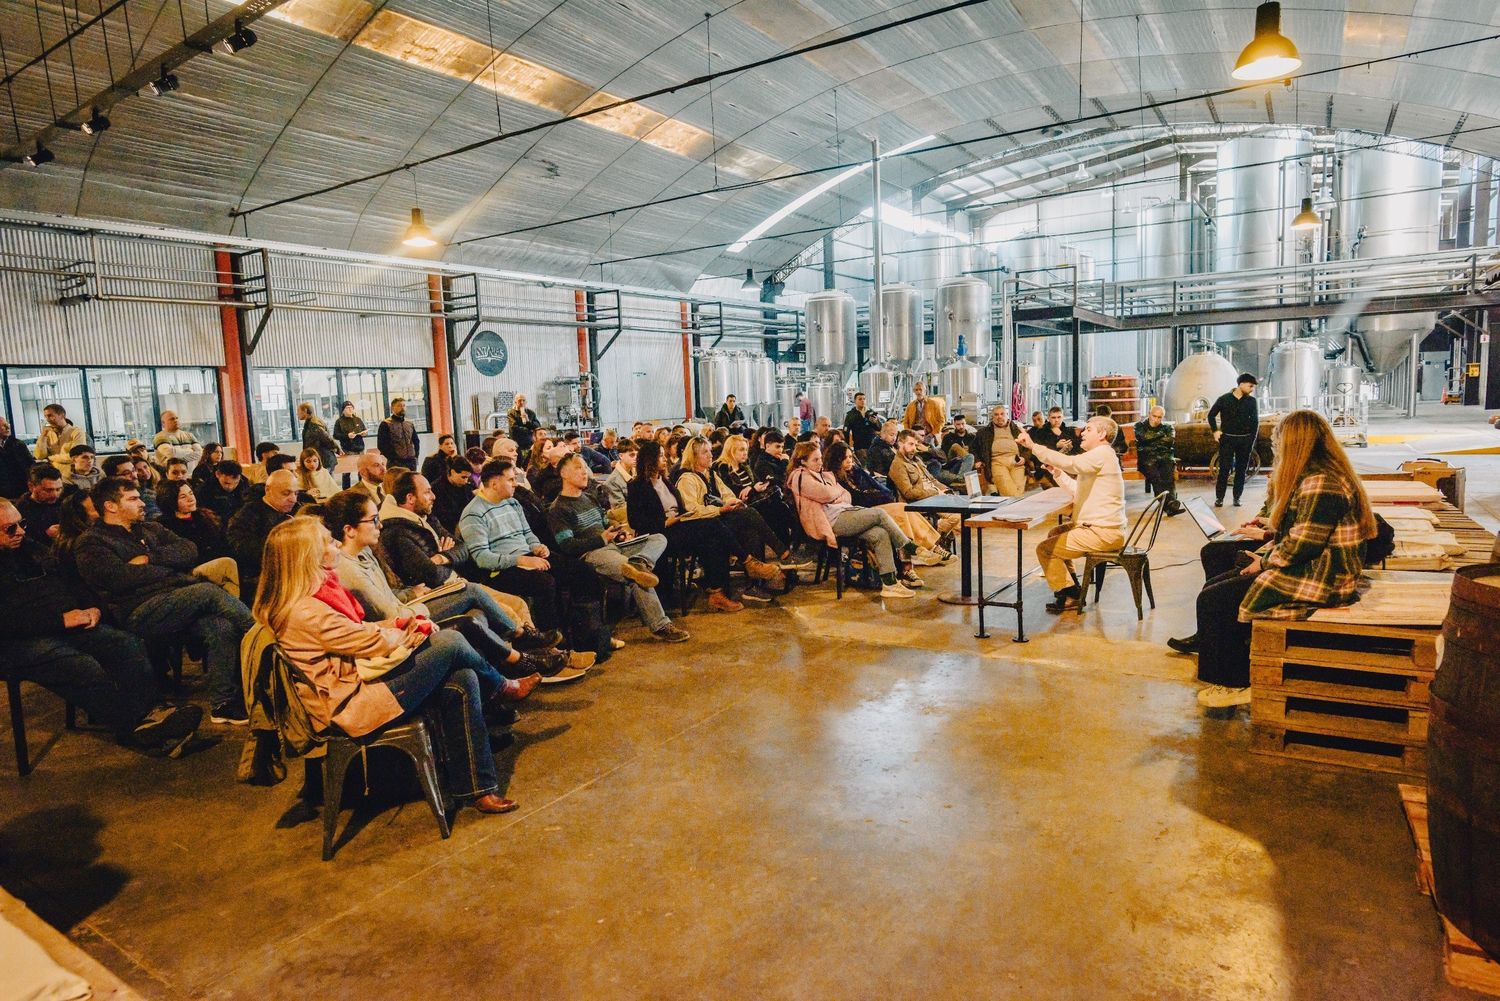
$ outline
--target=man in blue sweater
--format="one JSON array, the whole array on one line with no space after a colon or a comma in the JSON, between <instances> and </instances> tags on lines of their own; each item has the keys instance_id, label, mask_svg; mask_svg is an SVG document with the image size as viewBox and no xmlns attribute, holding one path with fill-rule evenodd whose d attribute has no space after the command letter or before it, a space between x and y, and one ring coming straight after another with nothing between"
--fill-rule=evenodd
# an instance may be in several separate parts
<instances>
[{"instance_id":1,"label":"man in blue sweater","mask_svg":"<svg viewBox=\"0 0 1500 1001\"><path fill-rule=\"evenodd\" d=\"M481 484L459 520L458 532L474 564L489 577L485 583L498 590L527 598L537 627L544 632L557 628L559 621L556 579L551 572L550 551L531 530L524 511L516 498L516 467L509 459L493 459L481 469Z\"/></svg>"}]
</instances>

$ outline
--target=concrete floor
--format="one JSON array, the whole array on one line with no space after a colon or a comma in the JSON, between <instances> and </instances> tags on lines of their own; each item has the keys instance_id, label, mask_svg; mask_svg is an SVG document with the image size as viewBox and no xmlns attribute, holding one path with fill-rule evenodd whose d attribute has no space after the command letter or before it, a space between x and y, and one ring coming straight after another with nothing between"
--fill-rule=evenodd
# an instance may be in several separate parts
<instances>
[{"instance_id":1,"label":"concrete floor","mask_svg":"<svg viewBox=\"0 0 1500 1001\"><path fill-rule=\"evenodd\" d=\"M0 751L0 882L151 998L745 998L1416 999L1473 997L1442 982L1435 914L1414 886L1414 856L1391 776L1250 756L1246 720L1204 720L1194 703L1193 662L1166 651L1165 638L1190 632L1200 536L1186 517L1167 521L1153 558L1159 607L1138 624L1123 578L1110 578L1102 606L1060 621L1043 613L1044 584L1028 583L1030 645L1012 645L1006 619L988 642L973 639L973 613L924 598L881 604L868 594L804 588L777 609L685 619L695 644L665 648L640 639L580 685L534 695L501 764L521 811L494 819L464 811L446 842L419 801L364 809L333 863L318 861L321 825L294 817L295 780L267 790L233 783L238 736L180 763L139 759L90 734L62 733L26 780L15 779L8 740ZM1471 411L1447 410L1378 428L1394 436L1439 433L1443 445L1490 444ZM1500 459L1468 457L1470 510L1493 523L1500 515ZM62 718L57 700L27 688L33 747L53 740ZM1360 465L1385 469L1434 443L1424 438L1358 452ZM989 542L990 567L1010 565L1014 537ZM956 585L956 568L928 572L929 593Z\"/></svg>"}]
</instances>

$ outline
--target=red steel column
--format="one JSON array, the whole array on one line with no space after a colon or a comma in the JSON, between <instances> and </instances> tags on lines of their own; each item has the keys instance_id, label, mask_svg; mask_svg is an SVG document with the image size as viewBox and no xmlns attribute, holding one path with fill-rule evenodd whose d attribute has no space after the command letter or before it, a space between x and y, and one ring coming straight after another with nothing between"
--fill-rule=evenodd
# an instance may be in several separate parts
<instances>
[{"instance_id":1,"label":"red steel column","mask_svg":"<svg viewBox=\"0 0 1500 1001\"><path fill-rule=\"evenodd\" d=\"M239 310L225 304L220 310L225 362L217 372L222 412L224 417L223 444L234 449L236 454L243 460L252 454L248 406L248 382L246 361L243 350ZM214 257L219 299L227 301L237 299L232 257L227 250L215 249Z\"/></svg>"},{"instance_id":2,"label":"red steel column","mask_svg":"<svg viewBox=\"0 0 1500 1001\"><path fill-rule=\"evenodd\" d=\"M433 366L429 371L429 384L432 397L429 401L428 412L433 434L457 434L453 421L451 371L446 320L443 314L443 293L440 275L428 275L430 305L433 316L431 323L434 359Z\"/></svg>"},{"instance_id":3,"label":"red steel column","mask_svg":"<svg viewBox=\"0 0 1500 1001\"><path fill-rule=\"evenodd\" d=\"M682 357L684 384L684 398L685 420L691 420L694 414L693 401L691 326L689 304L685 301L679 303L680 311L680 324L683 331L682 338Z\"/></svg>"}]
</instances>

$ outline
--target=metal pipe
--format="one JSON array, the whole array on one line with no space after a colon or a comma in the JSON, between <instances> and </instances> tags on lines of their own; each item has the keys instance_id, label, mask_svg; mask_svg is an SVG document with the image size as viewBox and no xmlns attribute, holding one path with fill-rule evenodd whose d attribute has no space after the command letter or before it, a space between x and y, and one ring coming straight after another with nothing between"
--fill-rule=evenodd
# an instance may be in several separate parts
<instances>
[{"instance_id":1,"label":"metal pipe","mask_svg":"<svg viewBox=\"0 0 1500 1001\"><path fill-rule=\"evenodd\" d=\"M1410 419L1416 416L1418 393L1418 382L1420 371L1420 344L1423 334L1418 332L1413 332L1410 339L1410 347L1408 359L1408 365L1409 369L1407 383L1408 392L1406 410L1406 417Z\"/></svg>"},{"instance_id":2,"label":"metal pipe","mask_svg":"<svg viewBox=\"0 0 1500 1001\"><path fill-rule=\"evenodd\" d=\"M881 172L879 140L874 138L871 142L872 170L872 180L874 196L871 225L872 247L872 289L869 308L869 344L874 345L880 336L883 318L881 302L883 283Z\"/></svg>"}]
</instances>

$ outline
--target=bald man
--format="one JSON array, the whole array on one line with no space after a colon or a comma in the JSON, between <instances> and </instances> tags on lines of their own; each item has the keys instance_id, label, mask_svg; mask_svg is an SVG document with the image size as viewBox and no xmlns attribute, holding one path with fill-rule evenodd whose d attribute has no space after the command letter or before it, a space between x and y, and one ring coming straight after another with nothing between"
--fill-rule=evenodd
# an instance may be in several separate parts
<instances>
[{"instance_id":1,"label":"bald man","mask_svg":"<svg viewBox=\"0 0 1500 1001\"><path fill-rule=\"evenodd\" d=\"M297 502L297 485L295 476L289 469L280 469L268 475L263 496L246 503L231 519L226 532L231 551L238 565L241 593L247 605L253 604L261 568L261 558L266 538L274 527L290 519Z\"/></svg>"},{"instance_id":2,"label":"bald man","mask_svg":"<svg viewBox=\"0 0 1500 1001\"><path fill-rule=\"evenodd\" d=\"M153 437L153 445L157 465L164 467L170 458L178 458L188 462L190 466L196 466L203 453L203 448L192 433L181 427L178 416L174 411L166 410L161 413L162 430Z\"/></svg>"}]
</instances>

